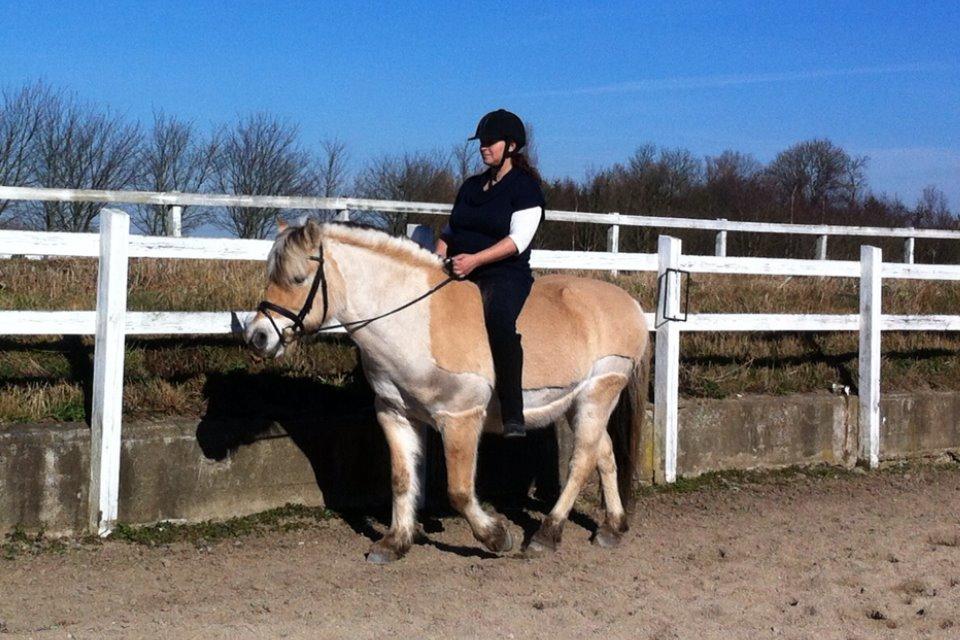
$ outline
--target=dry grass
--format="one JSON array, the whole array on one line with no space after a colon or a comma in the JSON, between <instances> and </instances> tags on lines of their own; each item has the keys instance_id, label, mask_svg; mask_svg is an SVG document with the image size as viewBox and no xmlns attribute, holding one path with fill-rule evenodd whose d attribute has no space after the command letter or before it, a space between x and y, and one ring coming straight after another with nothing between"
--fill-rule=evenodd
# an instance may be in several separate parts
<instances>
[{"instance_id":1,"label":"dry grass","mask_svg":"<svg viewBox=\"0 0 960 640\"><path fill-rule=\"evenodd\" d=\"M346 342L327 340L304 346L278 362L255 363L234 337L177 338L156 337L128 339L125 373L124 411L130 414L204 414L212 403L224 404L219 384L239 389L238 401L218 410L271 411L284 401L274 397L292 386L309 394L317 389L358 383L356 351ZM682 341L681 390L688 397L725 397L740 393L780 394L829 390L833 384L856 387L856 333L688 334ZM84 418L84 391L89 392L91 340L67 337L0 339L0 423ZM255 262L136 259L130 262L129 309L134 310L206 311L254 308L264 281L264 264ZM695 276L690 289L691 311L707 313L857 313L859 284L854 279L716 276ZM9 260L0 262L0 309L93 309L95 297L96 261L83 258L39 261ZM960 389L960 334L886 333L883 338L883 390ZM954 314L960 309L960 283L890 281L883 286L885 313ZM654 274L629 275L614 279L603 273L590 275L612 280L630 291L649 310L656 294Z\"/></svg>"}]
</instances>

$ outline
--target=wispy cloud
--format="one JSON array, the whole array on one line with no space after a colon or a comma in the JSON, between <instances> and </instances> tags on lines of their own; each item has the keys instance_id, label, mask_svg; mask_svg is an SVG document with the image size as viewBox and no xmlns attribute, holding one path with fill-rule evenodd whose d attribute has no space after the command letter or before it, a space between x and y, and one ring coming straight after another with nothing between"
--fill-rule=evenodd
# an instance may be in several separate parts
<instances>
[{"instance_id":1,"label":"wispy cloud","mask_svg":"<svg viewBox=\"0 0 960 640\"><path fill-rule=\"evenodd\" d=\"M717 88L746 85L788 82L839 77L862 76L919 72L923 71L951 69L955 67L944 65L924 65L917 63L910 64L785 72L700 76L645 79L598 86L551 90L547 90L528 95L547 96L596 95L603 94L641 92L654 92L710 88Z\"/></svg>"}]
</instances>

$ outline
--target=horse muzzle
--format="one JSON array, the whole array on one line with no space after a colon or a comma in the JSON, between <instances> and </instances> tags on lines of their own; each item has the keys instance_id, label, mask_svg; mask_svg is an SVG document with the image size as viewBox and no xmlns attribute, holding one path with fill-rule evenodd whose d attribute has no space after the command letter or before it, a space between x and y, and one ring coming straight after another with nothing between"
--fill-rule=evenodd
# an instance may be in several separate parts
<instances>
[{"instance_id":1,"label":"horse muzzle","mask_svg":"<svg viewBox=\"0 0 960 640\"><path fill-rule=\"evenodd\" d=\"M269 322L264 317L260 316L246 327L244 333L244 337L246 344L257 356L265 358L275 358L281 356L284 350L284 345L277 332Z\"/></svg>"}]
</instances>

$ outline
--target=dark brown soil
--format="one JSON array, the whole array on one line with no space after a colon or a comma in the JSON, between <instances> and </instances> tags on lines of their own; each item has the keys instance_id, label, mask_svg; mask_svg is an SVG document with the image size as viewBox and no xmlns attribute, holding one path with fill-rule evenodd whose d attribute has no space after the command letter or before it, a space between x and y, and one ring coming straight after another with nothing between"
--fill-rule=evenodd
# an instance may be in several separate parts
<instances>
[{"instance_id":1,"label":"dark brown soil","mask_svg":"<svg viewBox=\"0 0 960 640\"><path fill-rule=\"evenodd\" d=\"M363 561L370 540L337 518L306 530L232 539L201 547L185 543L155 548L110 541L100 547L0 560L0 637L73 638L534 638L748 639L753 638L960 638L960 467L932 465L869 474L817 477L789 474L757 482L729 481L693 491L643 495L625 543L614 551L589 545L590 529L569 522L560 551L547 558L494 557L479 550L463 520L451 518L399 562L382 568Z\"/></svg>"}]
</instances>

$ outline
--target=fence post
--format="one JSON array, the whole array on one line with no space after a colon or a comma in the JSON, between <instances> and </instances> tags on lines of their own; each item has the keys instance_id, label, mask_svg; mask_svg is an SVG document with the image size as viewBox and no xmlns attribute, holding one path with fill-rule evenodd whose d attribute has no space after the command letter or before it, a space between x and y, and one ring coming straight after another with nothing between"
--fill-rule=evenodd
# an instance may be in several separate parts
<instances>
[{"instance_id":1,"label":"fence post","mask_svg":"<svg viewBox=\"0 0 960 640\"><path fill-rule=\"evenodd\" d=\"M167 208L165 222L165 232L167 236L176 237L181 237L182 233L182 215L183 207L180 205L172 205ZM181 192L175 190L170 193L177 194Z\"/></svg>"},{"instance_id":2,"label":"fence post","mask_svg":"<svg viewBox=\"0 0 960 640\"><path fill-rule=\"evenodd\" d=\"M828 235L820 235L817 240L816 247L816 259L821 260L827 260L827 247Z\"/></svg>"},{"instance_id":3,"label":"fence post","mask_svg":"<svg viewBox=\"0 0 960 640\"><path fill-rule=\"evenodd\" d=\"M881 311L881 274L882 254L880 248L869 246L861 246L860 318L859 353L859 461L867 463L870 468L876 468L879 463L880 415Z\"/></svg>"},{"instance_id":4,"label":"fence post","mask_svg":"<svg viewBox=\"0 0 960 640\"><path fill-rule=\"evenodd\" d=\"M100 215L100 252L98 273L93 387L91 421L91 442L88 526L90 533L108 535L117 518L120 465L122 403L128 254L129 217L122 210L104 209Z\"/></svg>"},{"instance_id":5,"label":"fence post","mask_svg":"<svg viewBox=\"0 0 960 640\"><path fill-rule=\"evenodd\" d=\"M727 253L727 230L721 230L716 234L715 251L715 256L720 257L726 257ZM726 222L728 219L718 219L719 222Z\"/></svg>"},{"instance_id":6,"label":"fence post","mask_svg":"<svg viewBox=\"0 0 960 640\"><path fill-rule=\"evenodd\" d=\"M182 215L183 209L182 205L172 205L167 209L166 224L166 235L173 237L181 237L182 233ZM178 194L180 191L174 191L170 193Z\"/></svg>"},{"instance_id":7,"label":"fence post","mask_svg":"<svg viewBox=\"0 0 960 640\"><path fill-rule=\"evenodd\" d=\"M681 252L681 240L667 236L658 236L658 295L656 316L654 442L654 483L673 483L676 478L678 432L678 397L680 333L678 322L665 320L669 317L676 318L680 311L680 277L676 271L667 272L668 269L678 269Z\"/></svg>"},{"instance_id":8,"label":"fence post","mask_svg":"<svg viewBox=\"0 0 960 640\"><path fill-rule=\"evenodd\" d=\"M620 226L618 223L614 223L608 230L607 235L607 251L611 253L618 254L619 252L619 244ZM615 277L618 276L618 270L616 269L611 270L611 275ZM615 220L619 220L620 214L614 212Z\"/></svg>"},{"instance_id":9,"label":"fence post","mask_svg":"<svg viewBox=\"0 0 960 640\"><path fill-rule=\"evenodd\" d=\"M909 264L914 264L915 258L914 248L915 248L915 237L907 237L904 241L904 257L903 262Z\"/></svg>"}]
</instances>

